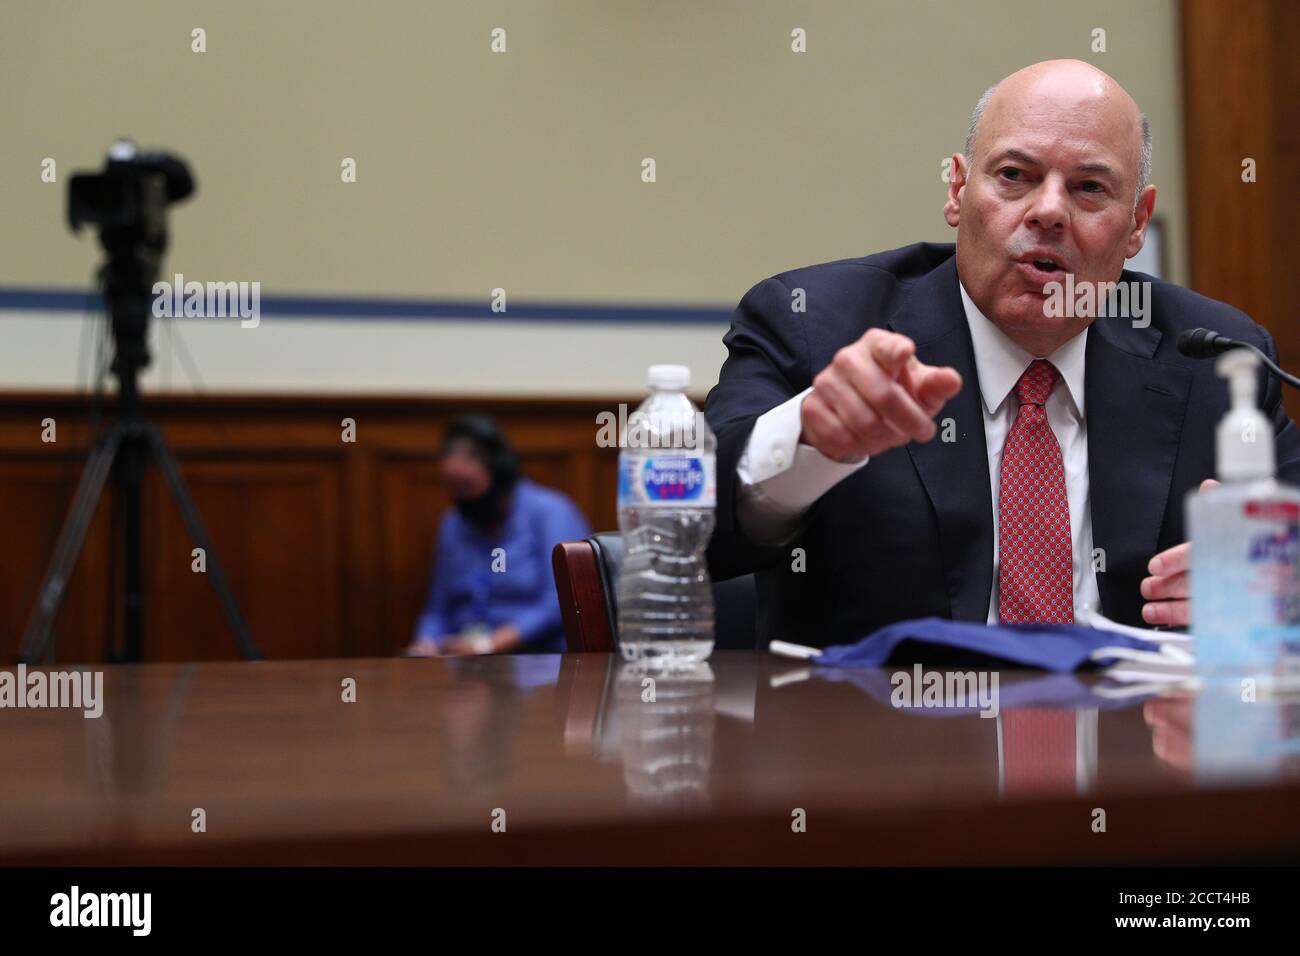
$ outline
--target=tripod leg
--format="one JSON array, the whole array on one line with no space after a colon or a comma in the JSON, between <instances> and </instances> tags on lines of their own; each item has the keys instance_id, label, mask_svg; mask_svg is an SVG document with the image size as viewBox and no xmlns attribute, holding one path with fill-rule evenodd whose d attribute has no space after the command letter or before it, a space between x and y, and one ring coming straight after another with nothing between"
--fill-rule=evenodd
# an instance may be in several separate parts
<instances>
[{"instance_id":1,"label":"tripod leg","mask_svg":"<svg viewBox=\"0 0 1300 956\"><path fill-rule=\"evenodd\" d=\"M117 453L115 481L115 500L120 501L124 518L122 543L123 571L123 652L120 658L122 662L139 663L143 658L144 590L141 531L142 525L142 492L143 472L149 448L145 438L134 427L125 432Z\"/></svg>"},{"instance_id":2,"label":"tripod leg","mask_svg":"<svg viewBox=\"0 0 1300 956\"><path fill-rule=\"evenodd\" d=\"M262 659L262 653L251 637L226 579L216 552L212 547L198 510L189 494L182 477L176 460L160 431L150 422L144 425L150 444L193 541L206 554L207 572L242 655L245 659L254 660Z\"/></svg>"},{"instance_id":3,"label":"tripod leg","mask_svg":"<svg viewBox=\"0 0 1300 956\"><path fill-rule=\"evenodd\" d=\"M51 628L64 599L68 581L84 544L84 539L97 508L123 436L120 424L114 424L87 460L75 494L72 506L60 532L52 558L39 590L36 604L29 617L19 648L19 660L24 663L39 664L45 656Z\"/></svg>"}]
</instances>

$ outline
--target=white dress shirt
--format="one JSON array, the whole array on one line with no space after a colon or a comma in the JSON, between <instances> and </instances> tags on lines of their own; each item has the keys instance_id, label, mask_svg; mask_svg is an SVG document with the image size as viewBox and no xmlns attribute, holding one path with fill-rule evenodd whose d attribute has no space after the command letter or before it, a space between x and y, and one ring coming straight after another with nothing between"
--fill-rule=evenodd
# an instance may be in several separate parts
<instances>
[{"instance_id":1,"label":"white dress shirt","mask_svg":"<svg viewBox=\"0 0 1300 956\"><path fill-rule=\"evenodd\" d=\"M868 459L849 464L835 462L799 440L801 433L800 405L811 388L758 417L738 466L739 490L736 515L743 531L760 544L782 545L794 537L805 513L820 497L846 477L867 465ZM1062 451L1071 529L1074 607L1077 620L1084 608L1099 609L1099 592L1093 567L1086 423L1084 419L1085 350L1088 333L1086 329L1046 357L1061 374L1045 404L1049 425ZM1006 437L1018 413L1013 386L1036 357L1020 347L980 312L962 286L960 292L970 332L980 388L989 471L993 530L993 573L987 623L997 623L1000 563L999 524L1000 465Z\"/></svg>"}]
</instances>

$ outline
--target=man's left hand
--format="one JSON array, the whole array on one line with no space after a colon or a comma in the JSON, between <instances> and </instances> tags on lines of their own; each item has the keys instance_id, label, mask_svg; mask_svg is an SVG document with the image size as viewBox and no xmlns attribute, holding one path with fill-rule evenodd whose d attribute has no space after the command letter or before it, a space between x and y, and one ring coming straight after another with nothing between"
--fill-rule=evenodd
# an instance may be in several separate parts
<instances>
[{"instance_id":1,"label":"man's left hand","mask_svg":"<svg viewBox=\"0 0 1300 956\"><path fill-rule=\"evenodd\" d=\"M1190 624L1190 602L1188 569L1190 564L1191 542L1185 542L1159 553L1150 560L1148 570L1150 575L1141 582L1140 591L1147 603L1143 605L1142 614L1145 623L1152 626L1185 627ZM1207 478L1200 486L1200 492L1218 486L1220 482Z\"/></svg>"}]
</instances>

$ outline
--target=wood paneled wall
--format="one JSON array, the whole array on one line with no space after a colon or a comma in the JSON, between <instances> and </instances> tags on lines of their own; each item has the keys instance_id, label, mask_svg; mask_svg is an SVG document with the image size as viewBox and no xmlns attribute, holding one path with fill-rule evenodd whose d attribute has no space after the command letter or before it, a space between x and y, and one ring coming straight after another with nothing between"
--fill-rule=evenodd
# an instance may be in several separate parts
<instances>
[{"instance_id":1,"label":"wood paneled wall","mask_svg":"<svg viewBox=\"0 0 1300 956\"><path fill-rule=\"evenodd\" d=\"M617 409L619 400L492 400L208 396L150 398L147 409L173 446L254 638L268 658L390 655L408 641L424 597L438 518L450 502L438 479L435 457L446 422L471 407L495 416L519 452L527 476L572 495L597 530L615 527L616 449L597 447L597 412ZM0 395L0 525L5 537L0 574L0 655L11 663L88 449L88 398L70 395ZM150 469L145 486L145 658L152 660L233 659L237 652L207 578L191 571L191 541L156 468ZM61 662L101 661L107 644L114 573L121 573L110 543L111 491L98 511L56 627L56 659ZM42 420L55 419L57 442L42 442ZM342 441L344 418L356 421L356 442Z\"/></svg>"},{"instance_id":2,"label":"wood paneled wall","mask_svg":"<svg viewBox=\"0 0 1300 956\"><path fill-rule=\"evenodd\" d=\"M1290 261L1295 248L1294 223L1300 208L1300 124L1296 102L1300 91L1300 2L1289 0L1184 0L1182 11L1184 101L1191 287L1202 293L1241 308L1276 336L1282 365L1293 373L1300 368L1300 270ZM1292 417L1300 420L1300 395L1288 388L1286 399ZM1243 161L1255 160L1255 182L1242 181Z\"/></svg>"}]
</instances>

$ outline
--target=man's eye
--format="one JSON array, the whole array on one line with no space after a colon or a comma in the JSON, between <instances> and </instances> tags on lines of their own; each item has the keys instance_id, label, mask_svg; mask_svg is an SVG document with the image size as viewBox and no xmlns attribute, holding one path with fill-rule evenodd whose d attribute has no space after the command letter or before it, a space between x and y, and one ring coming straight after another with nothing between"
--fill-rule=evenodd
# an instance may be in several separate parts
<instances>
[{"instance_id":1,"label":"man's eye","mask_svg":"<svg viewBox=\"0 0 1300 956\"><path fill-rule=\"evenodd\" d=\"M1094 181L1086 181L1081 184L1081 188L1086 192L1098 193L1104 191L1104 186L1098 182Z\"/></svg>"},{"instance_id":2,"label":"man's eye","mask_svg":"<svg viewBox=\"0 0 1300 956\"><path fill-rule=\"evenodd\" d=\"M1021 181L1022 175L1022 171L1013 167L1005 167L998 172L1002 177L1010 181Z\"/></svg>"}]
</instances>

